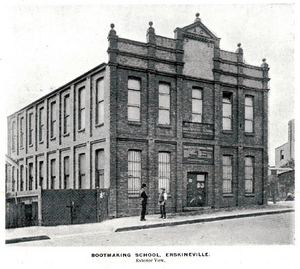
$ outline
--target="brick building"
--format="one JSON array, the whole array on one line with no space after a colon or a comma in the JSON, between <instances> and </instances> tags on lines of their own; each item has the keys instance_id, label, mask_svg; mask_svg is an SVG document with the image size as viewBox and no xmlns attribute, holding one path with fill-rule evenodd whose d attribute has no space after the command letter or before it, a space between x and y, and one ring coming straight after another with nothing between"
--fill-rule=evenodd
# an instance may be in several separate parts
<instances>
[{"instance_id":1,"label":"brick building","mask_svg":"<svg viewBox=\"0 0 300 269\"><path fill-rule=\"evenodd\" d=\"M118 37L112 23L108 38L108 62L100 65L8 117L8 157L15 166L13 177L10 169L7 178L7 200L22 195L24 203L31 203L25 196L37 190L88 189L92 190L98 187L108 191L108 216L115 217L138 215L140 211L139 191L141 183L146 183L149 197L148 210L149 214L158 212L158 194L161 187L166 187L168 197L167 211L181 211L188 207L224 207L266 203L265 191L268 171L268 66L264 58L261 67L246 64L243 57L243 50L239 43L236 52L220 50L220 40L204 25L197 13L195 22L183 28L176 28L174 39L157 35L150 21L145 43ZM39 219L44 220L43 210L39 209Z\"/></svg>"}]
</instances>

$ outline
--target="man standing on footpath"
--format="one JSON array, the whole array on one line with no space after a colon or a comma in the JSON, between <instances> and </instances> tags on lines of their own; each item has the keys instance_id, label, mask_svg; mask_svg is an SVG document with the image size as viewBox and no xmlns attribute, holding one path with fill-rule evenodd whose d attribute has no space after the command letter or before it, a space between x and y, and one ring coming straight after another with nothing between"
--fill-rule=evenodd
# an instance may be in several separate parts
<instances>
[{"instance_id":1,"label":"man standing on footpath","mask_svg":"<svg viewBox=\"0 0 300 269\"><path fill-rule=\"evenodd\" d=\"M165 188L161 188L161 192L159 196L160 213L161 214L160 218L162 218L166 219L166 209L165 209L167 198L167 193L165 192Z\"/></svg>"},{"instance_id":2,"label":"man standing on footpath","mask_svg":"<svg viewBox=\"0 0 300 269\"><path fill-rule=\"evenodd\" d=\"M148 197L145 190L146 186L146 184L142 184L142 187L140 191L140 196L142 208L141 213L140 221L146 221L145 217L146 211L147 199Z\"/></svg>"}]
</instances>

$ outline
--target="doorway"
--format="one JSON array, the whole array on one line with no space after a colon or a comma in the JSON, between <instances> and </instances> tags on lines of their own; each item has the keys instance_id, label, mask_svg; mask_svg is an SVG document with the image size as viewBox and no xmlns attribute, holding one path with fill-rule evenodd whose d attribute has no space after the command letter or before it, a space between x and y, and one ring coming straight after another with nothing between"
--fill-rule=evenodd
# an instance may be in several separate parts
<instances>
[{"instance_id":1,"label":"doorway","mask_svg":"<svg viewBox=\"0 0 300 269\"><path fill-rule=\"evenodd\" d=\"M190 207L203 207L207 205L207 173L188 173L187 176L187 182L188 180L187 189L187 206Z\"/></svg>"}]
</instances>

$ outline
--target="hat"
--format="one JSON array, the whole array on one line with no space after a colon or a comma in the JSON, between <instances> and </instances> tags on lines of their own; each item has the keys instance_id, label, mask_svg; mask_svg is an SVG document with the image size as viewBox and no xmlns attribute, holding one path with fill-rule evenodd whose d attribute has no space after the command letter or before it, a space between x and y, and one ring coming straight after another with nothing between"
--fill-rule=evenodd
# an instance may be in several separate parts
<instances>
[{"instance_id":1,"label":"hat","mask_svg":"<svg viewBox=\"0 0 300 269\"><path fill-rule=\"evenodd\" d=\"M142 184L142 188L147 186L146 185L146 184Z\"/></svg>"}]
</instances>

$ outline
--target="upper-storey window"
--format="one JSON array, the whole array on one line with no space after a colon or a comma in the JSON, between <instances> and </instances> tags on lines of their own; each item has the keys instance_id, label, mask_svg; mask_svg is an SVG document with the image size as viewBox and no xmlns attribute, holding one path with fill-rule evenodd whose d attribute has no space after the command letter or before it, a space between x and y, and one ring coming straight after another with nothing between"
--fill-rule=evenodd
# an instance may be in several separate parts
<instances>
[{"instance_id":1,"label":"upper-storey window","mask_svg":"<svg viewBox=\"0 0 300 269\"><path fill-rule=\"evenodd\" d=\"M54 138L56 135L56 102L54 101L55 102L51 102L50 107L50 138Z\"/></svg>"},{"instance_id":2,"label":"upper-storey window","mask_svg":"<svg viewBox=\"0 0 300 269\"><path fill-rule=\"evenodd\" d=\"M29 145L33 145L33 130L34 132L33 126L34 122L33 124L33 113L29 113L29 120L28 118L29 124L28 123L29 127L29 142L28 140Z\"/></svg>"},{"instance_id":3,"label":"upper-storey window","mask_svg":"<svg viewBox=\"0 0 300 269\"><path fill-rule=\"evenodd\" d=\"M196 122L200 123L202 122L203 108L202 94L202 90L200 89L195 89L197 88L193 89L192 90L192 122Z\"/></svg>"},{"instance_id":4,"label":"upper-storey window","mask_svg":"<svg viewBox=\"0 0 300 269\"><path fill-rule=\"evenodd\" d=\"M161 83L159 85L159 124L163 124L168 125L170 124L170 86L169 84Z\"/></svg>"},{"instance_id":5,"label":"upper-storey window","mask_svg":"<svg viewBox=\"0 0 300 269\"><path fill-rule=\"evenodd\" d=\"M81 130L85 128L85 95L85 89L84 87L80 89L79 88L78 99L78 129Z\"/></svg>"},{"instance_id":6,"label":"upper-storey window","mask_svg":"<svg viewBox=\"0 0 300 269\"><path fill-rule=\"evenodd\" d=\"M223 118L223 130L232 130L232 94L228 92L223 92L222 106L223 110L222 116Z\"/></svg>"},{"instance_id":7,"label":"upper-storey window","mask_svg":"<svg viewBox=\"0 0 300 269\"><path fill-rule=\"evenodd\" d=\"M12 130L12 150L13 152L16 148L16 123L14 120L12 123L12 128L11 126Z\"/></svg>"},{"instance_id":8,"label":"upper-storey window","mask_svg":"<svg viewBox=\"0 0 300 269\"><path fill-rule=\"evenodd\" d=\"M24 127L25 129L24 121L24 117L21 117L20 122L20 148L24 148Z\"/></svg>"},{"instance_id":9,"label":"upper-storey window","mask_svg":"<svg viewBox=\"0 0 300 269\"><path fill-rule=\"evenodd\" d=\"M136 79L128 79L128 121L131 121L140 122L140 81Z\"/></svg>"},{"instance_id":10,"label":"upper-storey window","mask_svg":"<svg viewBox=\"0 0 300 269\"><path fill-rule=\"evenodd\" d=\"M104 123L104 79L102 78L97 81L96 88L96 125Z\"/></svg>"},{"instance_id":11,"label":"upper-storey window","mask_svg":"<svg viewBox=\"0 0 300 269\"><path fill-rule=\"evenodd\" d=\"M44 107L41 107L39 110L39 142L42 142L44 139Z\"/></svg>"},{"instance_id":12,"label":"upper-storey window","mask_svg":"<svg viewBox=\"0 0 300 269\"><path fill-rule=\"evenodd\" d=\"M69 134L70 132L70 97L69 95L65 95L64 97L63 106L63 134Z\"/></svg>"},{"instance_id":13,"label":"upper-storey window","mask_svg":"<svg viewBox=\"0 0 300 269\"><path fill-rule=\"evenodd\" d=\"M254 120L253 113L253 97L251 96L246 96L245 99L245 132L253 132L253 118Z\"/></svg>"}]
</instances>

